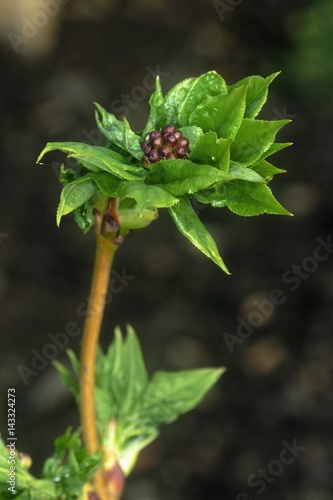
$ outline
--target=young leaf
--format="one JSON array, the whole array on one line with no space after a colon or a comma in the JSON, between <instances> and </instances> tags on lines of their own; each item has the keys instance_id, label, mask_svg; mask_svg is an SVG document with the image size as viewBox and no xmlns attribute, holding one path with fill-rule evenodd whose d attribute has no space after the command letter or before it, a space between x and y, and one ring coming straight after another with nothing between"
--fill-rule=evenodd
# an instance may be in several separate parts
<instances>
[{"instance_id":1,"label":"young leaf","mask_svg":"<svg viewBox=\"0 0 333 500\"><path fill-rule=\"evenodd\" d=\"M206 164L211 165L222 171L226 172L229 169L231 140L221 138L217 140L217 136L216 132L208 132L198 138L198 139L191 150L189 158L192 161L199 164Z\"/></svg>"},{"instance_id":2,"label":"young leaf","mask_svg":"<svg viewBox=\"0 0 333 500\"><path fill-rule=\"evenodd\" d=\"M178 115L179 109L181 105L184 101L189 91L197 79L193 77L182 81L173 87L167 94L165 100L166 122L178 126Z\"/></svg>"},{"instance_id":3,"label":"young leaf","mask_svg":"<svg viewBox=\"0 0 333 500\"><path fill-rule=\"evenodd\" d=\"M92 226L94 222L94 217L93 208L92 204L88 201L85 203L80 207L74 210L73 213L75 221L79 227L83 232L85 234L89 231Z\"/></svg>"},{"instance_id":4,"label":"young leaf","mask_svg":"<svg viewBox=\"0 0 333 500\"><path fill-rule=\"evenodd\" d=\"M59 206L57 212L56 220L58 227L60 224L61 218L65 215L71 212L81 206L86 202L92 197L96 190L96 185L93 180L89 176L89 178L82 177L70 183L65 185L61 193Z\"/></svg>"},{"instance_id":5,"label":"young leaf","mask_svg":"<svg viewBox=\"0 0 333 500\"><path fill-rule=\"evenodd\" d=\"M239 215L244 216L252 216L264 213L282 215L293 215L282 207L274 197L271 191L267 185L262 183L256 183L238 180L226 184L226 192L227 204L230 210Z\"/></svg>"},{"instance_id":6,"label":"young leaf","mask_svg":"<svg viewBox=\"0 0 333 500\"><path fill-rule=\"evenodd\" d=\"M273 143L269 148L269 149L262 154L259 160L263 160L281 150L292 145L294 143L289 142L285 142L287 143Z\"/></svg>"},{"instance_id":7,"label":"young leaf","mask_svg":"<svg viewBox=\"0 0 333 500\"><path fill-rule=\"evenodd\" d=\"M216 369L212 368L205 368L207 369L185 370L177 372L167 372L159 371L154 374L145 394L143 400L143 412L149 420L153 420L157 425L169 423L173 422L181 415L191 410L200 403L206 394L222 375L225 369L221 368Z\"/></svg>"},{"instance_id":8,"label":"young leaf","mask_svg":"<svg viewBox=\"0 0 333 500\"><path fill-rule=\"evenodd\" d=\"M245 102L247 87L248 86L244 85L231 91L227 94L223 94L205 99L201 105L194 110L189 119L190 125L196 125L201 127L204 132L215 131L218 137L222 137L228 139L234 139L244 117L245 107Z\"/></svg>"},{"instance_id":9,"label":"young leaf","mask_svg":"<svg viewBox=\"0 0 333 500\"><path fill-rule=\"evenodd\" d=\"M226 197L226 184L215 184L212 188L199 191L195 194L195 198L201 203L206 204L210 204L214 207L219 208L226 206L227 202Z\"/></svg>"},{"instance_id":10,"label":"young leaf","mask_svg":"<svg viewBox=\"0 0 333 500\"><path fill-rule=\"evenodd\" d=\"M274 166L270 163L264 160L256 164L251 166L251 170L252 170L260 175L265 181L267 183L271 181L275 175L283 173L287 172L286 171L282 169L280 169Z\"/></svg>"},{"instance_id":11,"label":"young leaf","mask_svg":"<svg viewBox=\"0 0 333 500\"><path fill-rule=\"evenodd\" d=\"M149 185L139 181L130 181L126 182L123 182L118 189L118 196L121 198L134 198L140 209L152 207L163 208L172 206L178 203L178 199L170 194L170 193L161 186Z\"/></svg>"},{"instance_id":12,"label":"young leaf","mask_svg":"<svg viewBox=\"0 0 333 500\"><path fill-rule=\"evenodd\" d=\"M244 180L246 181L259 183L264 182L264 180L260 174L259 172L255 171L250 168L242 167L236 164L231 164L228 174L230 176L230 180Z\"/></svg>"},{"instance_id":13,"label":"young leaf","mask_svg":"<svg viewBox=\"0 0 333 500\"><path fill-rule=\"evenodd\" d=\"M93 146L82 143L59 143L55 142L53 143L48 143L42 152L37 161L46 153L55 150L59 150L65 152L71 157L77 158L86 168L95 172L99 170L106 171L113 174L122 179L133 180L144 177L145 173L142 167L130 165L124 157L118 153L101 146Z\"/></svg>"},{"instance_id":14,"label":"young leaf","mask_svg":"<svg viewBox=\"0 0 333 500\"><path fill-rule=\"evenodd\" d=\"M234 141L231 146L231 160L245 167L256 162L264 152L268 150L274 141L277 133L283 126L290 122L290 120L267 121L261 120L244 119Z\"/></svg>"},{"instance_id":15,"label":"young leaf","mask_svg":"<svg viewBox=\"0 0 333 500\"><path fill-rule=\"evenodd\" d=\"M227 176L221 171L209 165L199 165L189 160L179 160L161 160L152 166L146 178L146 184L159 185L174 196L179 196L185 194L190 194L214 184L215 182L227 179Z\"/></svg>"},{"instance_id":16,"label":"young leaf","mask_svg":"<svg viewBox=\"0 0 333 500\"><path fill-rule=\"evenodd\" d=\"M125 153L130 154L135 158L141 160L143 156L143 153L140 146L140 139L130 128L126 119L123 121L118 120L113 114L109 113L101 106L97 103L95 103L96 108L95 117L97 125L100 131L104 136L107 139L113 144L124 150Z\"/></svg>"},{"instance_id":17,"label":"young leaf","mask_svg":"<svg viewBox=\"0 0 333 500\"><path fill-rule=\"evenodd\" d=\"M273 74L266 78L261 77L256 75L245 78L228 87L229 91L240 87L245 84L247 87L246 104L246 108L244 116L246 118L255 118L258 114L262 108L267 99L268 89L270 84L279 74L279 72Z\"/></svg>"},{"instance_id":18,"label":"young leaf","mask_svg":"<svg viewBox=\"0 0 333 500\"><path fill-rule=\"evenodd\" d=\"M156 89L150 98L149 102L150 106L150 114L146 125L142 133L142 137L145 139L146 135L151 131L155 129L160 129L166 125L166 113L164 99L161 87L159 76L157 76L156 81Z\"/></svg>"},{"instance_id":19,"label":"young leaf","mask_svg":"<svg viewBox=\"0 0 333 500\"><path fill-rule=\"evenodd\" d=\"M189 125L189 120L191 113L208 97L227 93L227 87L223 78L214 71L209 72L197 78L186 95L185 99L181 105L178 118L180 126L184 126Z\"/></svg>"},{"instance_id":20,"label":"young leaf","mask_svg":"<svg viewBox=\"0 0 333 500\"><path fill-rule=\"evenodd\" d=\"M225 273L230 274L218 252L215 242L202 223L194 211L187 197L181 197L179 203L179 204L174 207L170 207L169 211L179 231L195 246L221 268Z\"/></svg>"}]
</instances>

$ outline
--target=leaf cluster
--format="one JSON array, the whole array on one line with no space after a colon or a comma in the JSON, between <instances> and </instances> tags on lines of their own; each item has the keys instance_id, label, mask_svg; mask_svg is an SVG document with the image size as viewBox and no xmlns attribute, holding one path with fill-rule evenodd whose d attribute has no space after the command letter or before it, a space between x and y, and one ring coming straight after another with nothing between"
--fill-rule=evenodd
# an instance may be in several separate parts
<instances>
[{"instance_id":1,"label":"leaf cluster","mask_svg":"<svg viewBox=\"0 0 333 500\"><path fill-rule=\"evenodd\" d=\"M89 456L86 450L82 445L80 434L80 430L73 432L69 428L66 433L55 440L55 450L53 456L47 459L44 465L40 480L33 476L21 462L18 455L15 461L15 483L16 481L15 494L8 490L8 479L9 467L8 460L9 452L4 442L0 437L0 498L5 500L15 498L22 500L74 500L81 497L84 484L90 481L101 464L102 456L98 453Z\"/></svg>"},{"instance_id":2,"label":"leaf cluster","mask_svg":"<svg viewBox=\"0 0 333 500\"><path fill-rule=\"evenodd\" d=\"M272 165L267 159L276 152L290 145L290 143L275 143L276 134L291 120L261 120L256 118L267 98L269 86L278 73L273 74L266 78L250 76L230 86L213 70L198 77L186 79L175 86L164 97L158 77L155 90L150 99L150 113L143 131L136 133L132 131L127 120L121 121L96 103L96 123L106 142L104 147L80 143L48 143L39 158L49 151L59 150L78 160L79 172L62 169L60 181L64 184L57 213L57 225L65 214L73 212L77 223L85 233L93 223L93 207L104 210L108 199L115 198L120 227L120 235L126 234L129 230L143 228L156 219L160 208L167 208L179 231L223 270L227 270L214 241L191 204L193 200L216 207L226 207L240 216L252 216L266 213L270 214L291 215L274 197L268 185L275 175L284 171ZM159 130L170 123L177 127L189 141L190 153L187 159L162 160L148 167L142 162L143 154L140 145L151 130Z\"/></svg>"},{"instance_id":3,"label":"leaf cluster","mask_svg":"<svg viewBox=\"0 0 333 500\"><path fill-rule=\"evenodd\" d=\"M132 327L128 326L125 339L118 327L115 331L115 338L105 354L99 348L96 363L96 379L95 384L97 423L104 450L117 453L117 457L120 465L125 474L129 474L136 461L139 452L158 436L161 425L173 422L181 415L193 409L202 399L224 372L224 368L212 368L185 370L174 372L156 371L149 380L138 339ZM54 363L63 381L71 390L79 405L79 385L78 380L80 368L79 362L73 352L68 350L75 376L71 374L67 369L58 362Z\"/></svg>"}]
</instances>

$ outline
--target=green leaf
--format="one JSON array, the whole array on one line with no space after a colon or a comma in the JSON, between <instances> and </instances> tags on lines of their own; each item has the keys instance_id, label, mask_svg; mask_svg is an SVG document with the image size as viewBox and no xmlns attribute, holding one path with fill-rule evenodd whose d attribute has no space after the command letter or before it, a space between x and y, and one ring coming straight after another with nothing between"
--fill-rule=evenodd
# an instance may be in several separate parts
<instances>
[{"instance_id":1,"label":"green leaf","mask_svg":"<svg viewBox=\"0 0 333 500\"><path fill-rule=\"evenodd\" d=\"M222 375L225 369L221 368L216 369L212 368L205 368L207 369L185 370L177 372L169 372L159 371L154 374L143 399L143 411L147 416L149 420L151 419L158 424L164 424L173 422L181 415L191 410L200 403L206 394Z\"/></svg>"},{"instance_id":2,"label":"green leaf","mask_svg":"<svg viewBox=\"0 0 333 500\"><path fill-rule=\"evenodd\" d=\"M140 146L140 137L135 134L130 128L125 116L123 121L118 120L112 113L108 113L104 108L97 103L95 103L96 108L95 117L98 128L105 138L109 140L113 144L117 146L140 161L144 155Z\"/></svg>"},{"instance_id":3,"label":"green leaf","mask_svg":"<svg viewBox=\"0 0 333 500\"><path fill-rule=\"evenodd\" d=\"M193 111L208 97L227 93L227 87L223 78L214 71L209 72L197 78L189 90L179 110L179 118L178 118L180 126L184 126L189 125L189 118Z\"/></svg>"},{"instance_id":4,"label":"green leaf","mask_svg":"<svg viewBox=\"0 0 333 500\"><path fill-rule=\"evenodd\" d=\"M109 174L105 172L97 172L99 173L90 174L90 176L94 181L98 187L101 192L107 196L113 198L117 197L118 195L119 186L124 182L133 182L131 181L122 181L121 179ZM135 182L137 181L132 181Z\"/></svg>"},{"instance_id":5,"label":"green leaf","mask_svg":"<svg viewBox=\"0 0 333 500\"><path fill-rule=\"evenodd\" d=\"M179 196L185 194L190 194L200 189L206 188L218 181L225 180L227 177L223 172L209 165L200 165L188 160L161 160L152 166L146 178L146 184L159 185L174 196Z\"/></svg>"},{"instance_id":6,"label":"green leaf","mask_svg":"<svg viewBox=\"0 0 333 500\"><path fill-rule=\"evenodd\" d=\"M252 118L256 117L262 108L267 99L268 91L269 84L279 75L279 71L265 78L256 75L245 78L228 87L229 91L236 89L246 84L247 88L246 103L246 108L244 116L246 118Z\"/></svg>"},{"instance_id":7,"label":"green leaf","mask_svg":"<svg viewBox=\"0 0 333 500\"><path fill-rule=\"evenodd\" d=\"M65 185L61 193L59 206L57 212L56 220L58 227L60 224L61 218L65 215L80 207L87 201L92 197L96 190L96 185L92 179L83 177Z\"/></svg>"},{"instance_id":8,"label":"green leaf","mask_svg":"<svg viewBox=\"0 0 333 500\"><path fill-rule=\"evenodd\" d=\"M179 201L161 186L149 185L139 181L126 181L121 184L118 190L118 196L122 198L134 198L140 209L152 207L163 208L173 206Z\"/></svg>"},{"instance_id":9,"label":"green leaf","mask_svg":"<svg viewBox=\"0 0 333 500\"><path fill-rule=\"evenodd\" d=\"M189 91L197 79L198 78L189 78L182 81L173 87L167 94L165 98L166 122L174 125L178 127L178 115L179 109L181 105L184 101Z\"/></svg>"},{"instance_id":10,"label":"green leaf","mask_svg":"<svg viewBox=\"0 0 333 500\"><path fill-rule=\"evenodd\" d=\"M267 121L261 120L244 119L234 141L231 146L231 160L245 167L254 163L261 157L264 152L268 150L274 141L277 133L283 126L290 122L290 120Z\"/></svg>"},{"instance_id":11,"label":"green leaf","mask_svg":"<svg viewBox=\"0 0 333 500\"><path fill-rule=\"evenodd\" d=\"M113 174L122 179L133 180L145 177L145 171L142 167L130 165L124 157L118 153L101 146L92 146L82 143L61 143L55 142L53 143L48 143L42 152L37 161L48 152L55 150L59 150L65 152L71 157L77 158L86 168L95 172L99 170L105 171Z\"/></svg>"},{"instance_id":12,"label":"green leaf","mask_svg":"<svg viewBox=\"0 0 333 500\"><path fill-rule=\"evenodd\" d=\"M226 197L226 184L216 184L211 188L199 191L195 194L195 198L201 203L206 204L210 204L214 207L219 208L226 206L227 202Z\"/></svg>"},{"instance_id":13,"label":"green leaf","mask_svg":"<svg viewBox=\"0 0 333 500\"><path fill-rule=\"evenodd\" d=\"M251 166L251 170L252 170L260 175L265 181L267 183L271 181L275 175L283 173L287 172L286 171L282 169L280 169L274 166L270 163L264 160L256 164Z\"/></svg>"},{"instance_id":14,"label":"green leaf","mask_svg":"<svg viewBox=\"0 0 333 500\"><path fill-rule=\"evenodd\" d=\"M274 197L270 189L266 184L262 184L238 180L226 184L226 192L227 204L230 210L235 213L242 216L252 216L264 213L282 215L293 215L282 207Z\"/></svg>"},{"instance_id":15,"label":"green leaf","mask_svg":"<svg viewBox=\"0 0 333 500\"><path fill-rule=\"evenodd\" d=\"M73 213L75 221L79 227L83 232L85 234L89 231L92 226L94 222L94 218L93 207L92 205L89 201L85 203L80 207L74 210Z\"/></svg>"},{"instance_id":16,"label":"green leaf","mask_svg":"<svg viewBox=\"0 0 333 500\"><path fill-rule=\"evenodd\" d=\"M247 86L244 85L231 91L227 94L223 94L205 99L203 103L194 110L189 119L190 125L196 125L201 127L204 132L215 131L218 137L222 137L228 139L234 139L244 117Z\"/></svg>"},{"instance_id":17,"label":"green leaf","mask_svg":"<svg viewBox=\"0 0 333 500\"><path fill-rule=\"evenodd\" d=\"M255 182L257 183L264 182L264 180L260 174L259 172L255 171L250 168L242 167L236 164L231 164L228 174L230 176L230 180L243 180L251 182Z\"/></svg>"},{"instance_id":18,"label":"green leaf","mask_svg":"<svg viewBox=\"0 0 333 500\"><path fill-rule=\"evenodd\" d=\"M231 140L221 138L217 140L217 134L214 132L208 132L198 138L190 152L190 160L196 163L212 165L220 170L225 172L229 169Z\"/></svg>"},{"instance_id":19,"label":"green leaf","mask_svg":"<svg viewBox=\"0 0 333 500\"><path fill-rule=\"evenodd\" d=\"M164 100L159 77L158 75L156 78L156 89L150 98L149 102L150 106L150 112L148 120L142 134L143 140L146 136L150 131L157 129L159 130L166 125L166 115L167 117Z\"/></svg>"},{"instance_id":20,"label":"green leaf","mask_svg":"<svg viewBox=\"0 0 333 500\"><path fill-rule=\"evenodd\" d=\"M288 142L285 143L274 143L270 146L268 150L263 153L259 160L263 160L268 157L274 154L279 151L284 149L290 146L294 143Z\"/></svg>"},{"instance_id":21,"label":"green leaf","mask_svg":"<svg viewBox=\"0 0 333 500\"><path fill-rule=\"evenodd\" d=\"M182 197L180 200L179 204L174 207L170 207L169 211L179 231L195 246L221 268L225 273L230 274L218 252L215 242L202 223L194 211L187 197Z\"/></svg>"}]
</instances>

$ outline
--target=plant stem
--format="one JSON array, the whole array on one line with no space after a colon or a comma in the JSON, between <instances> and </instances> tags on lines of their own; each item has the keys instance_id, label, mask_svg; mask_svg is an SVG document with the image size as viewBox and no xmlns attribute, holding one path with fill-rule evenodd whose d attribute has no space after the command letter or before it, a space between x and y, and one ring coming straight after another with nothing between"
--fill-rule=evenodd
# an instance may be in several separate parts
<instances>
[{"instance_id":1,"label":"plant stem","mask_svg":"<svg viewBox=\"0 0 333 500\"><path fill-rule=\"evenodd\" d=\"M96 234L96 253L87 314L84 328L82 344L81 357L80 391L81 411L81 420L84 442L90 454L100 450L100 443L97 428L95 408L95 372L96 354L98 342L103 316L110 274L115 254L118 247L111 239L105 238L97 229ZM94 477L94 483L96 492L101 500L116 500L110 498L102 470L100 469Z\"/></svg>"}]
</instances>

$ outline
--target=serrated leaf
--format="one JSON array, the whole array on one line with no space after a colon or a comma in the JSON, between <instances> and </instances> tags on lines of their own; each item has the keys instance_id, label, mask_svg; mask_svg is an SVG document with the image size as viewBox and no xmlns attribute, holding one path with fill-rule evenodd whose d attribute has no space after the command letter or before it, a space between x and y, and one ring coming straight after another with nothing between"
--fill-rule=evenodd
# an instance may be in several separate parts
<instances>
[{"instance_id":1,"label":"serrated leaf","mask_svg":"<svg viewBox=\"0 0 333 500\"><path fill-rule=\"evenodd\" d=\"M82 143L74 143L70 142L66 143L61 143L55 142L53 143L48 143L39 157L38 160L45 154L50 151L59 150L67 153L69 157L75 158L83 164L86 168L95 172L101 170L111 173L122 179L133 180L144 177L145 173L143 167L130 165L124 157L118 153L101 146L93 146Z\"/></svg>"},{"instance_id":2,"label":"serrated leaf","mask_svg":"<svg viewBox=\"0 0 333 500\"><path fill-rule=\"evenodd\" d=\"M244 119L234 141L231 146L231 160L245 167L254 163L261 157L264 152L268 150L274 141L277 133L283 126L290 122L290 120L267 121L263 120L258 120Z\"/></svg>"},{"instance_id":3,"label":"serrated leaf","mask_svg":"<svg viewBox=\"0 0 333 500\"><path fill-rule=\"evenodd\" d=\"M174 205L178 202L178 199L172 195L162 187L153 185L149 185L139 181L128 181L121 184L118 189L118 196L121 198L134 198L141 210L147 207L167 208Z\"/></svg>"},{"instance_id":4,"label":"serrated leaf","mask_svg":"<svg viewBox=\"0 0 333 500\"><path fill-rule=\"evenodd\" d=\"M274 143L269 147L267 151L264 152L261 156L259 160L263 160L272 155L276 153L281 150L285 149L285 148L290 146L294 143L290 142L285 142L287 143Z\"/></svg>"},{"instance_id":5,"label":"serrated leaf","mask_svg":"<svg viewBox=\"0 0 333 500\"><path fill-rule=\"evenodd\" d=\"M189 90L183 102L180 107L178 118L180 126L184 126L189 125L189 118L193 111L208 97L227 93L227 87L223 78L214 71L209 72L197 78Z\"/></svg>"},{"instance_id":6,"label":"serrated leaf","mask_svg":"<svg viewBox=\"0 0 333 500\"><path fill-rule=\"evenodd\" d=\"M262 108L267 99L268 92L268 88L270 84L280 73L278 72L271 75L266 78L256 75L244 78L228 88L230 90L238 88L246 84L247 88L246 103L246 108L244 116L246 118L252 118L256 117Z\"/></svg>"},{"instance_id":7,"label":"serrated leaf","mask_svg":"<svg viewBox=\"0 0 333 500\"><path fill-rule=\"evenodd\" d=\"M236 164L231 164L230 167L228 174L230 176L230 180L244 180L246 181L259 183L264 182L264 180L260 174L250 168L242 167Z\"/></svg>"},{"instance_id":8,"label":"serrated leaf","mask_svg":"<svg viewBox=\"0 0 333 500\"><path fill-rule=\"evenodd\" d=\"M280 169L274 166L270 163L264 160L256 164L251 166L251 170L252 170L259 174L265 181L267 183L271 181L275 175L283 173L287 172L286 171L282 169Z\"/></svg>"},{"instance_id":9,"label":"serrated leaf","mask_svg":"<svg viewBox=\"0 0 333 500\"><path fill-rule=\"evenodd\" d=\"M140 139L130 128L128 122L124 116L123 121L118 120L112 113L108 113L104 108L97 103L95 103L96 108L95 117L98 128L105 138L109 140L110 142L135 158L141 160L143 156L143 153L140 146Z\"/></svg>"},{"instance_id":10,"label":"serrated leaf","mask_svg":"<svg viewBox=\"0 0 333 500\"><path fill-rule=\"evenodd\" d=\"M194 163L189 160L161 160L152 166L146 178L146 184L159 185L174 196L179 196L185 194L190 194L207 187L218 181L225 180L226 176L223 172L209 165L201 165Z\"/></svg>"},{"instance_id":11,"label":"serrated leaf","mask_svg":"<svg viewBox=\"0 0 333 500\"><path fill-rule=\"evenodd\" d=\"M184 101L190 89L193 85L197 78L193 77L194 78L189 78L182 81L176 85L169 91L165 97L166 122L178 126L178 114L180 106Z\"/></svg>"},{"instance_id":12,"label":"serrated leaf","mask_svg":"<svg viewBox=\"0 0 333 500\"><path fill-rule=\"evenodd\" d=\"M151 382L148 387L143 400L143 411L149 420L151 419L159 425L173 422L181 415L193 409L203 398L224 372L224 368L206 368L208 369L184 370L177 372L167 372L159 371L154 374Z\"/></svg>"},{"instance_id":13,"label":"serrated leaf","mask_svg":"<svg viewBox=\"0 0 333 500\"><path fill-rule=\"evenodd\" d=\"M214 240L213 239L194 211L187 197L181 197L179 203L179 204L174 207L169 208L169 211L179 231L195 246L221 268L225 273L230 274L224 263L219 253Z\"/></svg>"},{"instance_id":14,"label":"serrated leaf","mask_svg":"<svg viewBox=\"0 0 333 500\"><path fill-rule=\"evenodd\" d=\"M202 104L197 107L190 116L189 121L190 125L196 125L201 127L204 132L215 131L218 137L222 137L228 139L234 139L244 117L245 107L245 102L247 87L248 86L244 85L230 91L228 94L223 94L205 99Z\"/></svg>"},{"instance_id":15,"label":"serrated leaf","mask_svg":"<svg viewBox=\"0 0 333 500\"><path fill-rule=\"evenodd\" d=\"M231 140L221 138L217 140L217 134L214 132L208 132L198 138L190 152L190 160L196 163L212 165L220 170L225 172L229 169Z\"/></svg>"},{"instance_id":16,"label":"serrated leaf","mask_svg":"<svg viewBox=\"0 0 333 500\"><path fill-rule=\"evenodd\" d=\"M80 207L92 197L96 190L96 185L91 178L82 177L70 183L65 185L61 193L59 207L58 205L56 220L58 227L60 224L61 218L79 207Z\"/></svg>"},{"instance_id":17,"label":"serrated leaf","mask_svg":"<svg viewBox=\"0 0 333 500\"><path fill-rule=\"evenodd\" d=\"M280 215L293 215L282 207L278 201L274 197L271 191L267 185L238 180L240 181L233 181L227 184L226 185L226 190L227 205L232 212L242 216L252 216L266 213Z\"/></svg>"},{"instance_id":18,"label":"serrated leaf","mask_svg":"<svg viewBox=\"0 0 333 500\"><path fill-rule=\"evenodd\" d=\"M160 82L159 75L156 78L156 88L149 101L150 107L150 112L147 123L143 131L142 136L144 140L146 136L151 130L160 129L166 125L167 116L165 106L164 99Z\"/></svg>"}]
</instances>

